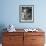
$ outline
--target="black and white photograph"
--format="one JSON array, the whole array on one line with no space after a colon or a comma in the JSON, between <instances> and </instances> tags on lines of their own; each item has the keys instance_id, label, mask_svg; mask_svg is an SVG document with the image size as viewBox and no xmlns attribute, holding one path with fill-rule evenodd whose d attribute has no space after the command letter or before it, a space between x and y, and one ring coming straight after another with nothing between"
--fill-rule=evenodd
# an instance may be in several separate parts
<instances>
[{"instance_id":1,"label":"black and white photograph","mask_svg":"<svg viewBox=\"0 0 46 46\"><path fill-rule=\"evenodd\" d=\"M20 18L20 22L33 22L34 20L34 5L20 5L19 7L19 11L20 15L19 13L20 17L18 18Z\"/></svg>"}]
</instances>

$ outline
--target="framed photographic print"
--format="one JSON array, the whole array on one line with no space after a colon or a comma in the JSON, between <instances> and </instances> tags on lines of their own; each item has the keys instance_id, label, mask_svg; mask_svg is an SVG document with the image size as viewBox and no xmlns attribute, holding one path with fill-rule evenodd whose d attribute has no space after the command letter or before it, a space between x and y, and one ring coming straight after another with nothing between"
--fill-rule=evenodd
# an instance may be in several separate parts
<instances>
[{"instance_id":1,"label":"framed photographic print","mask_svg":"<svg viewBox=\"0 0 46 46\"><path fill-rule=\"evenodd\" d=\"M19 21L22 22L26 22L24 23L30 22L34 22L34 5L20 5L19 8Z\"/></svg>"}]
</instances>

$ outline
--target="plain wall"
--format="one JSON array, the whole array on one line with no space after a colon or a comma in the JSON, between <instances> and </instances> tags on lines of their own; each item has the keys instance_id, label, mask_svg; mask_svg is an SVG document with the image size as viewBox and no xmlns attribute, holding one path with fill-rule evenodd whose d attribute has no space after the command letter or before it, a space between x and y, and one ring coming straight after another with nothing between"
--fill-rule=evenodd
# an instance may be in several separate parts
<instances>
[{"instance_id":1,"label":"plain wall","mask_svg":"<svg viewBox=\"0 0 46 46\"><path fill-rule=\"evenodd\" d=\"M46 7L45 3L46 5L46 0L0 0L1 7L0 5L1 9L0 12L1 10L0 19L0 26L1 24L6 26L10 24L12 24L17 28L28 28L31 27L29 28L34 27L32 28L36 27L40 27L38 26L46 28L46 20L45 22L46 18ZM19 5L34 5L34 22L32 23L20 23L19 20Z\"/></svg>"}]
</instances>

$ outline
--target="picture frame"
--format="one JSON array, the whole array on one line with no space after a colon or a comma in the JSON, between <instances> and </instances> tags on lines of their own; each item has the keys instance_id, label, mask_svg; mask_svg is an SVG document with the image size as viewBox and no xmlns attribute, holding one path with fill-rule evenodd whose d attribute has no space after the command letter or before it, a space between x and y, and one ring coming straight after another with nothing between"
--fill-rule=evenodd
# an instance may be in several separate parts
<instances>
[{"instance_id":1,"label":"picture frame","mask_svg":"<svg viewBox=\"0 0 46 46\"><path fill-rule=\"evenodd\" d=\"M30 23L33 22L34 22L34 5L19 5L19 22L29 23L30 21Z\"/></svg>"}]
</instances>

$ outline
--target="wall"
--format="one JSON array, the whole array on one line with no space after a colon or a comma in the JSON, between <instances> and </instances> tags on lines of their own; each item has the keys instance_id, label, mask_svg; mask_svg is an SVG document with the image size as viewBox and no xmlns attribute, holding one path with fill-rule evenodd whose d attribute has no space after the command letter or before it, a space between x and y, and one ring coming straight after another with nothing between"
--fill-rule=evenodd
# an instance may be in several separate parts
<instances>
[{"instance_id":1,"label":"wall","mask_svg":"<svg viewBox=\"0 0 46 46\"><path fill-rule=\"evenodd\" d=\"M0 26L2 24L6 26L10 24L12 24L17 28L24 28L35 27L39 27L40 24L41 27L45 27L46 29L46 21L45 23L46 17L46 12L45 14L46 10L46 4L45 6L46 2L46 1L42 0L43 1L39 0L1 0L1 9L0 22ZM34 23L20 23L19 20L19 5L34 5Z\"/></svg>"}]
</instances>

